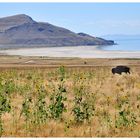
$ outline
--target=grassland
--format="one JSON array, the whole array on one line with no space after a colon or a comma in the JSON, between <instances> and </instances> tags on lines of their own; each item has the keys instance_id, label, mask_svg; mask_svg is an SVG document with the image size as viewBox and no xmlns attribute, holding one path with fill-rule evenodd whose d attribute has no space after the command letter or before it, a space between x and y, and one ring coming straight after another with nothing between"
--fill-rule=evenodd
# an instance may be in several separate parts
<instances>
[{"instance_id":1,"label":"grassland","mask_svg":"<svg viewBox=\"0 0 140 140\"><path fill-rule=\"evenodd\" d=\"M63 59L27 57L20 57L16 56L10 57L1 56L0 63L0 135L3 137L139 137L140 135L140 59L84 59L72 58ZM128 65L131 69L131 74L112 75L111 70L112 67L119 64Z\"/></svg>"}]
</instances>

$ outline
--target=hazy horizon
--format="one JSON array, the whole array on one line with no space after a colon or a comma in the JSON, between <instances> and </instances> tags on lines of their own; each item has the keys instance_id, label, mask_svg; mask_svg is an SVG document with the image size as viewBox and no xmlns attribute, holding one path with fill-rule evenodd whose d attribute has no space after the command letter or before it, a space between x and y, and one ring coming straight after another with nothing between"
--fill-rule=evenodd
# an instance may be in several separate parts
<instances>
[{"instance_id":1,"label":"hazy horizon","mask_svg":"<svg viewBox=\"0 0 140 140\"><path fill-rule=\"evenodd\" d=\"M92 35L99 36L111 34L131 34L135 35L136 34L140 34L140 3L1 3L0 6L1 11L0 13L0 17L4 17L12 15L21 14L25 14L30 16L35 20L37 21L48 22L57 26L60 26L71 30L78 33L79 32L84 32Z\"/></svg>"}]
</instances>

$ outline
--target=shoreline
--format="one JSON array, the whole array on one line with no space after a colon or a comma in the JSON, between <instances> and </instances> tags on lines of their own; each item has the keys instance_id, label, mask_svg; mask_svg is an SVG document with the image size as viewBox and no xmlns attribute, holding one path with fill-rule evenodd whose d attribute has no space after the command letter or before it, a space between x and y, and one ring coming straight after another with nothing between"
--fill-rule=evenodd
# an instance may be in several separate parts
<instances>
[{"instance_id":1,"label":"shoreline","mask_svg":"<svg viewBox=\"0 0 140 140\"><path fill-rule=\"evenodd\" d=\"M27 56L48 57L54 57L58 58L60 57L65 58L69 57L67 58L140 58L140 51L124 51L100 50L100 46L80 46L76 47L55 47L31 48L22 48L14 49L0 50L0 54L2 55L19 56L24 56L29 57Z\"/></svg>"}]
</instances>

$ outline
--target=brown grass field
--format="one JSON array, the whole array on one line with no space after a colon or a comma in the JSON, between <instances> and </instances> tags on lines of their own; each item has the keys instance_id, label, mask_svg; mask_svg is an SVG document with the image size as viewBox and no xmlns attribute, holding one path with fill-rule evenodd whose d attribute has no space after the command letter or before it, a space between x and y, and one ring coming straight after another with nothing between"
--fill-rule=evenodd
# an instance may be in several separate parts
<instances>
[{"instance_id":1,"label":"brown grass field","mask_svg":"<svg viewBox=\"0 0 140 140\"><path fill-rule=\"evenodd\" d=\"M0 133L1 137L139 137L140 135L140 59L91 59L69 58L58 58L36 57L3 56L0 56ZM131 67L131 74L113 75L111 72L111 68L118 65L125 65Z\"/></svg>"}]
</instances>

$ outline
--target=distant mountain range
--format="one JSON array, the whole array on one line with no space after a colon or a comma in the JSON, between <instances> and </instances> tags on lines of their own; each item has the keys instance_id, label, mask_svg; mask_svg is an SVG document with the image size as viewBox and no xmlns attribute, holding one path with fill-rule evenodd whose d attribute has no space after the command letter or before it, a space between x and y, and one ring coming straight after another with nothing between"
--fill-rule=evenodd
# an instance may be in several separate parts
<instances>
[{"instance_id":1,"label":"distant mountain range","mask_svg":"<svg viewBox=\"0 0 140 140\"><path fill-rule=\"evenodd\" d=\"M110 39L109 40L111 39L116 40L140 40L140 34L133 35L129 35L125 34L127 35L123 34L111 34L113 35L108 35L100 36L106 39Z\"/></svg>"},{"instance_id":2,"label":"distant mountain range","mask_svg":"<svg viewBox=\"0 0 140 140\"><path fill-rule=\"evenodd\" d=\"M30 17L24 14L19 14L21 15L17 15L1 18L0 19L0 45L34 45L57 46L71 46L90 45L113 45L114 43L115 42L111 40L107 40L100 38L91 36L87 34L83 33L75 33L67 29L60 27L58 27L46 22L37 22L35 21Z\"/></svg>"}]
</instances>

